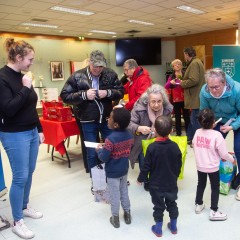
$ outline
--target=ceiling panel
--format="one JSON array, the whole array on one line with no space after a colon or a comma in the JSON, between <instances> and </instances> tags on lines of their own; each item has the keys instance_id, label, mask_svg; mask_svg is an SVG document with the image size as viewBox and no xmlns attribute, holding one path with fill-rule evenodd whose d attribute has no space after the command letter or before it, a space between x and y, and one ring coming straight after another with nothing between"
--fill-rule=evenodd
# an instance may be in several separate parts
<instances>
[{"instance_id":1,"label":"ceiling panel","mask_svg":"<svg viewBox=\"0 0 240 240\"><path fill-rule=\"evenodd\" d=\"M127 37L131 36L140 37L149 36L168 37L185 35L189 33L196 33L235 27L237 28L236 24L240 22L239 18L240 0L167 0L106 0L14 0L6 1L0 0L0 31L23 32L38 34L46 34L75 37L81 34L88 38L112 39L112 35L96 34L88 35L88 31L93 29L97 30L114 31L117 33L117 37ZM90 16L86 16L53 11L49 8L55 5L63 6L80 10L92 11L96 14ZM32 27L27 28L21 25L22 22L42 23L33 20L34 18L47 20L46 24L58 25L58 29L53 30L40 27L36 28ZM196 15L175 8L180 5L188 5L206 11L206 14ZM132 24L127 21L130 19L154 23L152 26L148 26L137 24ZM137 30L141 33L131 34L125 32L131 30ZM215 20L220 17L222 20Z\"/></svg>"}]
</instances>

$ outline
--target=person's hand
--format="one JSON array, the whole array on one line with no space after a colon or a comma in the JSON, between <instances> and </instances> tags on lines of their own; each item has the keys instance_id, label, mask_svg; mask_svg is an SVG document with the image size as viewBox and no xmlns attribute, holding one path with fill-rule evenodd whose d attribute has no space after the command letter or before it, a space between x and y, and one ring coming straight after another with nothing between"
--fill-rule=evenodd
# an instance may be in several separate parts
<instances>
[{"instance_id":1,"label":"person's hand","mask_svg":"<svg viewBox=\"0 0 240 240\"><path fill-rule=\"evenodd\" d=\"M234 159L233 165L237 165L237 161L238 160Z\"/></svg>"},{"instance_id":2,"label":"person's hand","mask_svg":"<svg viewBox=\"0 0 240 240\"><path fill-rule=\"evenodd\" d=\"M232 130L233 129L232 126L226 126L222 125L224 126L220 126L220 130L221 132L226 133Z\"/></svg>"},{"instance_id":3,"label":"person's hand","mask_svg":"<svg viewBox=\"0 0 240 240\"><path fill-rule=\"evenodd\" d=\"M137 132L139 132L143 134L144 135L146 135L152 132L151 128L147 126L139 126L137 130Z\"/></svg>"},{"instance_id":4,"label":"person's hand","mask_svg":"<svg viewBox=\"0 0 240 240\"><path fill-rule=\"evenodd\" d=\"M22 79L22 83L24 87L25 86L29 88L31 88L32 84L32 78L28 75L30 74L25 74Z\"/></svg>"},{"instance_id":5,"label":"person's hand","mask_svg":"<svg viewBox=\"0 0 240 240\"><path fill-rule=\"evenodd\" d=\"M45 140L45 137L43 133L41 133L43 132L39 133L39 141L41 145Z\"/></svg>"},{"instance_id":6,"label":"person's hand","mask_svg":"<svg viewBox=\"0 0 240 240\"><path fill-rule=\"evenodd\" d=\"M175 85L176 84L175 79L173 79L169 82L173 85Z\"/></svg>"},{"instance_id":7,"label":"person's hand","mask_svg":"<svg viewBox=\"0 0 240 240\"><path fill-rule=\"evenodd\" d=\"M142 182L137 181L137 183L140 187L142 184Z\"/></svg>"},{"instance_id":8,"label":"person's hand","mask_svg":"<svg viewBox=\"0 0 240 240\"><path fill-rule=\"evenodd\" d=\"M96 96L96 89L90 89L88 90L87 91L87 96L88 100L94 100Z\"/></svg>"},{"instance_id":9,"label":"person's hand","mask_svg":"<svg viewBox=\"0 0 240 240\"><path fill-rule=\"evenodd\" d=\"M99 143L97 146L96 151L100 151L98 150L102 148L104 144L103 143Z\"/></svg>"},{"instance_id":10,"label":"person's hand","mask_svg":"<svg viewBox=\"0 0 240 240\"><path fill-rule=\"evenodd\" d=\"M99 98L105 98L107 95L107 90L98 90L98 94Z\"/></svg>"}]
</instances>

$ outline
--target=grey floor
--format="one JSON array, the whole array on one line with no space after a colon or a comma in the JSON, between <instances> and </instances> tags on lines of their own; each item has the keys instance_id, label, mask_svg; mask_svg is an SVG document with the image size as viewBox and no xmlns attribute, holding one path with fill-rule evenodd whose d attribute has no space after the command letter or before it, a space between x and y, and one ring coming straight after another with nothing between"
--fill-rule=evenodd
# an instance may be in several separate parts
<instances>
[{"instance_id":1,"label":"grey floor","mask_svg":"<svg viewBox=\"0 0 240 240\"><path fill-rule=\"evenodd\" d=\"M121 211L121 225L119 229L114 229L109 222L110 212L110 206L106 204L94 202L93 196L90 191L90 182L89 175L85 173L80 151L80 144L76 145L75 137L71 137L70 146L68 150L72 158L72 168L68 168L67 163L59 160L52 162L46 145L41 145L39 157L36 170L34 176L30 202L33 207L43 211L44 217L39 220L25 219L27 226L33 230L36 235L34 239L39 240L117 240L146 240L157 239L150 229L153 223L152 210L152 203L148 192L144 191L143 187L137 185L136 180L139 171L138 166L133 170L129 169L129 179L131 183L129 187L129 192L131 203L131 208L133 220L131 225L126 225L123 220ZM231 190L228 196L220 195L219 205L219 209L228 214L228 219L223 222L212 222L208 220L210 201L210 189L209 182L205 192L204 199L207 208L200 214L196 215L194 211L194 203L197 180L196 170L194 157L192 149L188 147L188 151L185 166L184 179L178 181L179 189L179 195L178 204L180 215L178 221L178 235L172 235L166 226L169 219L167 212L164 217L163 232L163 239L171 239L186 240L199 239L203 240L212 239L228 239L235 240L240 239L238 225L240 221L240 202L235 200L235 191ZM0 215L5 216L8 220L12 221L9 199L7 194L0 199L7 199L0 202ZM3 149L1 148L6 185L9 189L11 181L11 172L9 166L8 160ZM20 239L12 233L11 229L0 231L0 240L7 239ZM232 133L227 139L229 150L232 151Z\"/></svg>"}]
</instances>

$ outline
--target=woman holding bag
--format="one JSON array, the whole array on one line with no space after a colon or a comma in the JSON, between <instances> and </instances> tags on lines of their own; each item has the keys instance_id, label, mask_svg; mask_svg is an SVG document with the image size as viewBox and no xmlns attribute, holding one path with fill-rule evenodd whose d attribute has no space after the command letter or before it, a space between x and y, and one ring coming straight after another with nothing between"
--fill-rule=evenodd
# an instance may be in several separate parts
<instances>
[{"instance_id":1,"label":"woman holding bag","mask_svg":"<svg viewBox=\"0 0 240 240\"><path fill-rule=\"evenodd\" d=\"M162 115L167 116L171 115L173 107L169 101L166 91L164 87L158 84L153 84L143 93L139 99L135 104L131 113L131 120L128 128L132 133L134 137L134 144L129 157L131 164L132 169L136 161L140 162L139 163L139 167L141 170L144 163L144 157L142 147L142 140L154 137L154 127L153 125L157 117ZM148 185L146 182L144 185L145 190L148 190Z\"/></svg>"}]
</instances>

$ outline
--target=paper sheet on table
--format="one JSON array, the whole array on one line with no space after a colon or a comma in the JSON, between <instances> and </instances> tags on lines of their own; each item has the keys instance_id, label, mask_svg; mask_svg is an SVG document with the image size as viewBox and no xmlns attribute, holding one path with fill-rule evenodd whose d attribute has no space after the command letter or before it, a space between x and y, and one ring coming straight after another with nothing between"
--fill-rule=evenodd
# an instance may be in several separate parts
<instances>
[{"instance_id":1,"label":"paper sheet on table","mask_svg":"<svg viewBox=\"0 0 240 240\"><path fill-rule=\"evenodd\" d=\"M95 142L84 141L85 146L91 148L97 148L97 147L99 143Z\"/></svg>"}]
</instances>

